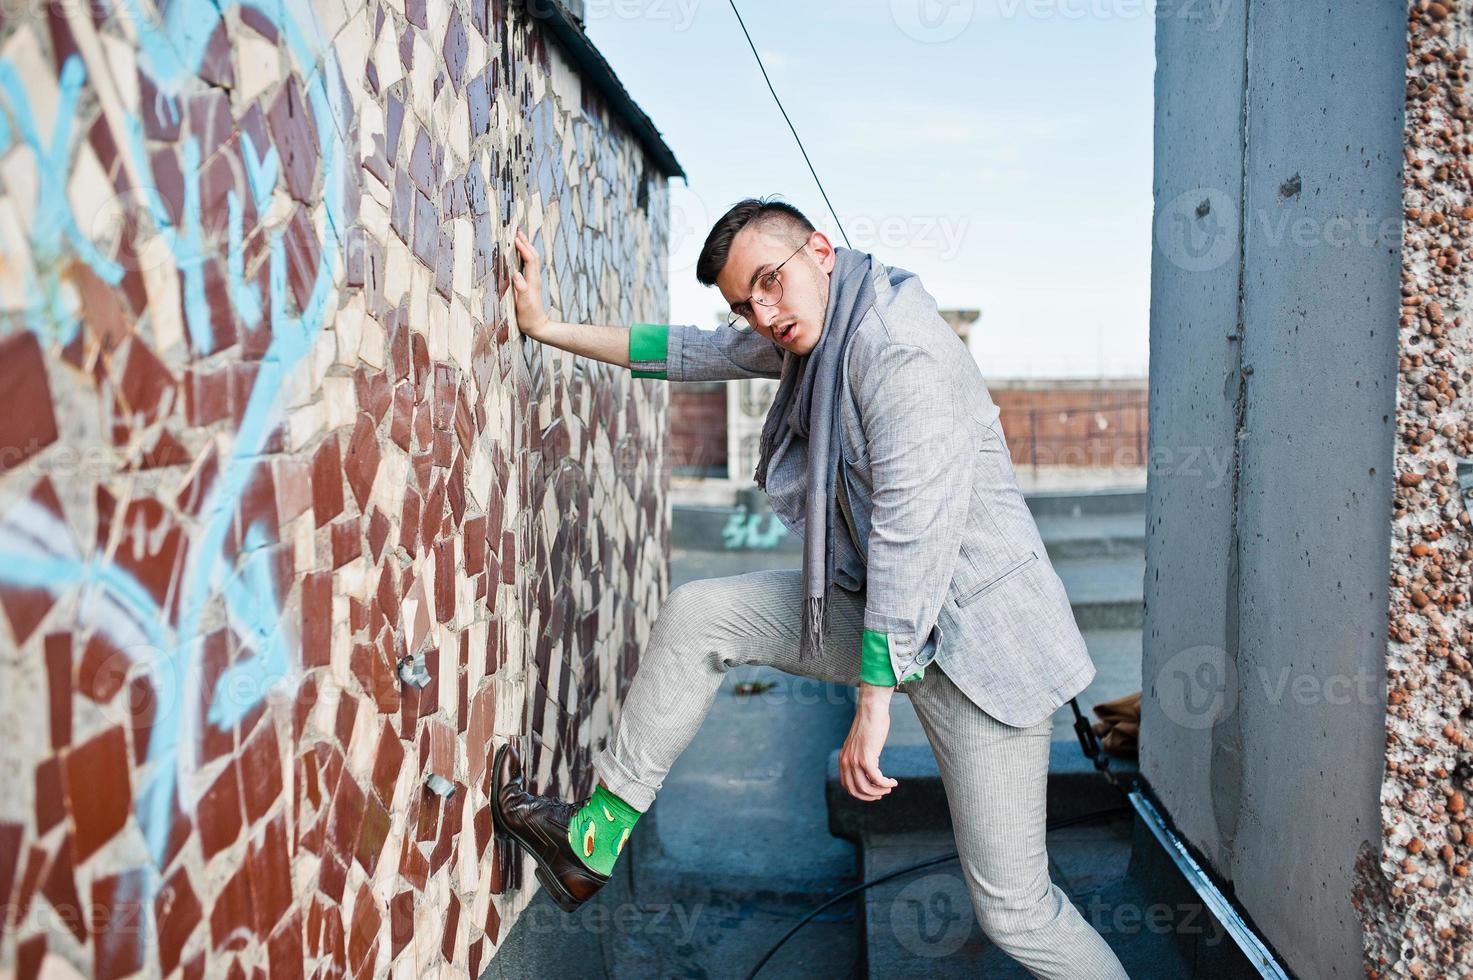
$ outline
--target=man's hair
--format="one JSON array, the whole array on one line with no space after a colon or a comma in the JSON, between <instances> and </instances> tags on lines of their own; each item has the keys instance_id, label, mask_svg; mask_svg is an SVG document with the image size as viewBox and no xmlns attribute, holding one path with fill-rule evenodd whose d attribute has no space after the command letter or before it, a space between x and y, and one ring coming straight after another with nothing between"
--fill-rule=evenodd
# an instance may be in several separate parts
<instances>
[{"instance_id":1,"label":"man's hair","mask_svg":"<svg viewBox=\"0 0 1473 980\"><path fill-rule=\"evenodd\" d=\"M748 198L739 202L731 208L715 223L704 244L696 264L696 278L702 285L713 286L727 261L732 241L742 229L755 222L759 223L761 228L791 242L795 247L816 229L813 225L798 209L787 203L769 198Z\"/></svg>"}]
</instances>

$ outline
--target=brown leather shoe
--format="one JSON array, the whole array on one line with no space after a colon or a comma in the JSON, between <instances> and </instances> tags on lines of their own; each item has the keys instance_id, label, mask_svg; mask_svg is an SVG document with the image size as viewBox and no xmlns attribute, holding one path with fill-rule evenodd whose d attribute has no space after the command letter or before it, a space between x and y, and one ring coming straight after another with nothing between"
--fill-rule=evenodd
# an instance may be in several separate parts
<instances>
[{"instance_id":1,"label":"brown leather shoe","mask_svg":"<svg viewBox=\"0 0 1473 980\"><path fill-rule=\"evenodd\" d=\"M536 876L560 908L571 913L596 893L610 878L590 868L580 859L567 839L571 819L581 808L580 804L563 802L555 797L532 795L525 784L520 753L508 742L497 749L493 762L492 812L495 827L499 836L512 838L533 857L537 865Z\"/></svg>"}]
</instances>

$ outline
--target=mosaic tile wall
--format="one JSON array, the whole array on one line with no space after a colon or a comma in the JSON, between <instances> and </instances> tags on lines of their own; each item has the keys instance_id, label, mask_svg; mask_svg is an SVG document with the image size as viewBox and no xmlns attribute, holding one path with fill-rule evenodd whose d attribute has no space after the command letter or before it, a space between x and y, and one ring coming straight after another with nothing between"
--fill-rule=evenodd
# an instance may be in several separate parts
<instances>
[{"instance_id":1,"label":"mosaic tile wall","mask_svg":"<svg viewBox=\"0 0 1473 980\"><path fill-rule=\"evenodd\" d=\"M1388 642L1386 765L1381 794L1381 849L1364 851L1357 864L1356 908L1365 929L1367 977L1473 977L1473 678L1473 613L1470 609L1470 573L1473 569L1473 499L1460 488L1460 474L1473 487L1473 332L1469 272L1473 265L1473 110L1465 93L1472 69L1473 19L1467 2L1415 0L1409 5L1404 164L1405 233L1402 254L1402 302Z\"/></svg>"},{"instance_id":2,"label":"mosaic tile wall","mask_svg":"<svg viewBox=\"0 0 1473 980\"><path fill-rule=\"evenodd\" d=\"M590 755L606 734L667 581L666 387L520 339L509 320L508 259L512 225L525 227L547 259L549 302L569 319L663 321L667 193L644 145L520 7L431 0L349 3L98 0L33 7L0 19L0 827L0 972L18 976L465 976L483 969L536 886L528 868L495 842L487 799L489 754L506 738L523 738L541 790L579 796L591 789ZM400 683L397 663L423 653L431 682L422 689ZM432 774L454 785L447 799L425 789Z\"/></svg>"}]
</instances>

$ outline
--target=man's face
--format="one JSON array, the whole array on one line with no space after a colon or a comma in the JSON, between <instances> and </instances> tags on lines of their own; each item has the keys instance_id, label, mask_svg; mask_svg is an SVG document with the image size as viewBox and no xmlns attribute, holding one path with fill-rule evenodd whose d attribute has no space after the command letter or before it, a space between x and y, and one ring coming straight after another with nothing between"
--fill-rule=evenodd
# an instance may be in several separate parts
<instances>
[{"instance_id":1,"label":"man's face","mask_svg":"<svg viewBox=\"0 0 1473 980\"><path fill-rule=\"evenodd\" d=\"M755 222L746 226L733 239L726 263L717 278L717 286L728 305L745 314L750 304L748 319L754 329L784 348L802 356L811 352L817 344L823 328L829 293L829 278L836 262L833 246L822 232L814 231L801 240L778 224L766 228ZM779 267L781 294L776 305L762 305L751 298L760 277Z\"/></svg>"}]
</instances>

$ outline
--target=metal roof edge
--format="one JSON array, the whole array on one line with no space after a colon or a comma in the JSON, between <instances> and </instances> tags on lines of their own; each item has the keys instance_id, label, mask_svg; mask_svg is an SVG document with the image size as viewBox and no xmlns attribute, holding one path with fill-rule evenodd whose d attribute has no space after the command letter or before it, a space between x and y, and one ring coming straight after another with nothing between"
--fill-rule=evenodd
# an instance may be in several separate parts
<instances>
[{"instance_id":1,"label":"metal roof edge","mask_svg":"<svg viewBox=\"0 0 1473 980\"><path fill-rule=\"evenodd\" d=\"M576 16L572 14L561 0L522 0L529 15L546 26L584 74L608 100L614 113L628 125L667 178L678 177L688 182L688 178L651 119L632 98L607 61L589 39Z\"/></svg>"}]
</instances>

